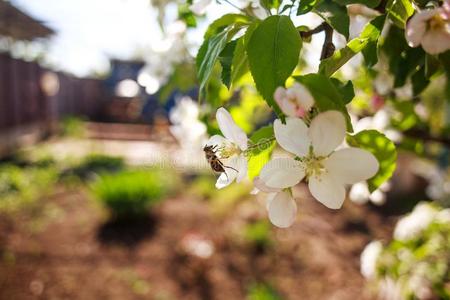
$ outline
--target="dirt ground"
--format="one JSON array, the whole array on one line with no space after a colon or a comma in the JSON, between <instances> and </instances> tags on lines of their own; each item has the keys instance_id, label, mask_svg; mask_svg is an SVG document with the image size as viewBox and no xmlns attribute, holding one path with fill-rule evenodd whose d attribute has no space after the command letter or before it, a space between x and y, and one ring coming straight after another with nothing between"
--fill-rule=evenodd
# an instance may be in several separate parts
<instances>
[{"instance_id":1,"label":"dirt ground","mask_svg":"<svg viewBox=\"0 0 450 300\"><path fill-rule=\"evenodd\" d=\"M272 229L274 241L270 249L263 250L251 247L232 238L234 229L241 219L254 217L249 207L258 206L263 218L265 212L262 204L252 198L241 202L227 215L218 217L207 202L191 196L178 196L163 202L147 219L131 222L120 223L108 222L104 211L91 201L84 190L70 190L61 187L42 202L45 207L44 217L39 218L28 212L12 217L0 216L0 299L8 300L37 299L155 299L159 300L180 299L246 299L248 287L255 282L265 282L273 286L286 299L372 299L359 272L359 256L364 246L374 238L388 239L396 217L383 217L375 209L368 206L356 206L347 200L342 210L336 211L328 210L313 199L304 199L299 204L299 217L291 229ZM180 243L187 234L200 235L213 242L215 250L211 257L204 259L186 254L181 249Z\"/></svg>"}]
</instances>

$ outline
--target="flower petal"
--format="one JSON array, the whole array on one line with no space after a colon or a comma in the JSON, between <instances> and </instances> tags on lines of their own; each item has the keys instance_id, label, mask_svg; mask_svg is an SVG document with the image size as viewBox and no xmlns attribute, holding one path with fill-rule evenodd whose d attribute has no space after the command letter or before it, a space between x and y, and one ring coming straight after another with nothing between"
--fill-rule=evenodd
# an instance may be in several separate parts
<instances>
[{"instance_id":1,"label":"flower petal","mask_svg":"<svg viewBox=\"0 0 450 300\"><path fill-rule=\"evenodd\" d=\"M425 33L422 40L422 48L428 53L434 55L447 51L450 47L450 33L445 27L438 29L432 29Z\"/></svg>"},{"instance_id":2,"label":"flower petal","mask_svg":"<svg viewBox=\"0 0 450 300\"><path fill-rule=\"evenodd\" d=\"M207 8L210 4L213 1L211 0L200 0L198 1L197 1L193 4L189 6L189 8L193 13L197 15L201 15L205 14Z\"/></svg>"},{"instance_id":3,"label":"flower petal","mask_svg":"<svg viewBox=\"0 0 450 300\"><path fill-rule=\"evenodd\" d=\"M238 156L237 155L236 164L236 168L238 171L236 182L240 182L246 178L247 178L248 166L248 162L244 155L242 154Z\"/></svg>"},{"instance_id":4,"label":"flower petal","mask_svg":"<svg viewBox=\"0 0 450 300\"><path fill-rule=\"evenodd\" d=\"M269 218L273 225L282 228L286 228L291 226L295 220L297 212L297 206L295 201L292 197L289 192L283 191L285 192L280 192L276 194L274 198L269 201L267 206Z\"/></svg>"},{"instance_id":5,"label":"flower petal","mask_svg":"<svg viewBox=\"0 0 450 300\"><path fill-rule=\"evenodd\" d=\"M327 173L322 173L319 177L315 176L310 176L308 186L310 191L314 198L330 209L340 209L345 199L345 190L344 185L337 181L331 176Z\"/></svg>"},{"instance_id":6,"label":"flower petal","mask_svg":"<svg viewBox=\"0 0 450 300\"><path fill-rule=\"evenodd\" d=\"M216 115L216 119L218 123L219 127L225 138L236 144L243 150L247 150L247 144L248 140L246 134L242 129L237 126L229 112L224 108L222 107L217 110Z\"/></svg>"},{"instance_id":7,"label":"flower petal","mask_svg":"<svg viewBox=\"0 0 450 300\"><path fill-rule=\"evenodd\" d=\"M313 97L307 88L301 84L297 82L295 82L292 86L287 92L287 96L295 98L299 106L306 112L308 112L313 105L314 105L315 101Z\"/></svg>"},{"instance_id":8,"label":"flower petal","mask_svg":"<svg viewBox=\"0 0 450 300\"><path fill-rule=\"evenodd\" d=\"M291 187L299 183L305 176L305 172L303 168L299 162L291 158L275 158L266 164L261 171L259 176L266 186L270 188L279 188L281 189Z\"/></svg>"},{"instance_id":9,"label":"flower petal","mask_svg":"<svg viewBox=\"0 0 450 300\"><path fill-rule=\"evenodd\" d=\"M212 146L216 145L219 146L230 143L222 136L218 135L214 135L207 141L206 145L208 146Z\"/></svg>"},{"instance_id":10,"label":"flower petal","mask_svg":"<svg viewBox=\"0 0 450 300\"><path fill-rule=\"evenodd\" d=\"M233 182L237 177L239 174L239 165L241 162L239 156L235 155L230 158L226 159L222 159L221 162L223 163L225 172L221 173L216 183L216 188L220 189L227 186ZM246 171L245 174L246 176Z\"/></svg>"},{"instance_id":11,"label":"flower petal","mask_svg":"<svg viewBox=\"0 0 450 300\"><path fill-rule=\"evenodd\" d=\"M410 47L416 47L420 45L425 34L427 30L427 23L429 19L433 17L437 13L433 10L427 10L415 14L408 22L406 28L405 33L405 37Z\"/></svg>"},{"instance_id":12,"label":"flower petal","mask_svg":"<svg viewBox=\"0 0 450 300\"><path fill-rule=\"evenodd\" d=\"M266 185L262 179L258 176L256 177L255 177L253 181L255 189L256 189L259 191L267 193L275 193L280 191L280 189L278 188L272 188Z\"/></svg>"},{"instance_id":13,"label":"flower petal","mask_svg":"<svg viewBox=\"0 0 450 300\"><path fill-rule=\"evenodd\" d=\"M377 160L373 154L365 150L357 148L345 148L332 153L331 156L324 161L324 166L330 174L332 176L342 184L351 184L371 178L378 172L379 164Z\"/></svg>"},{"instance_id":14,"label":"flower petal","mask_svg":"<svg viewBox=\"0 0 450 300\"><path fill-rule=\"evenodd\" d=\"M346 124L345 119L342 113L338 111L327 111L317 115L312 121L308 133L310 138L312 142L314 154L317 156L327 156L341 144L344 140L346 132Z\"/></svg>"},{"instance_id":15,"label":"flower petal","mask_svg":"<svg viewBox=\"0 0 450 300\"><path fill-rule=\"evenodd\" d=\"M274 129L275 137L278 143L281 147L287 151L295 154L302 157L308 155L309 149L311 143L307 133L308 129L304 122L301 119L288 117L286 120L286 124L282 124L282 123L279 119L275 120L274 125Z\"/></svg>"}]
</instances>

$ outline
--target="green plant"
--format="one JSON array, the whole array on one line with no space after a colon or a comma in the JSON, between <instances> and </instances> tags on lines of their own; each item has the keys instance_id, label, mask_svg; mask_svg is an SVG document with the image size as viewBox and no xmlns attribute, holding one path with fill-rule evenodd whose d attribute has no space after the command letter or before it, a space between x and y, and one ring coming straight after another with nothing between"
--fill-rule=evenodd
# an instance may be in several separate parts
<instances>
[{"instance_id":1,"label":"green plant","mask_svg":"<svg viewBox=\"0 0 450 300\"><path fill-rule=\"evenodd\" d=\"M0 165L0 211L9 212L14 212L32 203L47 193L56 181L57 179L57 171L52 165L48 166L46 165L42 167L37 166L21 167L11 164Z\"/></svg>"},{"instance_id":2,"label":"green plant","mask_svg":"<svg viewBox=\"0 0 450 300\"><path fill-rule=\"evenodd\" d=\"M63 136L77 138L83 137L85 135L86 129L85 120L81 118L72 116L66 116L61 122L61 135Z\"/></svg>"},{"instance_id":3,"label":"green plant","mask_svg":"<svg viewBox=\"0 0 450 300\"><path fill-rule=\"evenodd\" d=\"M282 300L283 298L279 295L275 289L268 285L263 283L257 283L259 284L254 284L250 286L247 296L247 300Z\"/></svg>"},{"instance_id":4,"label":"green plant","mask_svg":"<svg viewBox=\"0 0 450 300\"><path fill-rule=\"evenodd\" d=\"M253 223L246 225L244 229L244 239L248 242L257 247L264 248L268 246L272 243L271 236L271 228L270 223L266 220L260 220Z\"/></svg>"},{"instance_id":5,"label":"green plant","mask_svg":"<svg viewBox=\"0 0 450 300\"><path fill-rule=\"evenodd\" d=\"M144 216L147 212L147 210L163 200L177 185L177 179L175 175L165 170L158 170L153 169L149 170L128 170L113 174L102 174L91 186L92 191L96 199L108 208L111 212L113 217L124 218Z\"/></svg>"},{"instance_id":6,"label":"green plant","mask_svg":"<svg viewBox=\"0 0 450 300\"><path fill-rule=\"evenodd\" d=\"M123 158L119 157L115 157L99 154L92 154L85 157L79 164L72 168L64 172L63 177L67 175L73 175L82 179L86 179L90 175L94 173L96 174L116 172L124 169L125 165Z\"/></svg>"}]
</instances>

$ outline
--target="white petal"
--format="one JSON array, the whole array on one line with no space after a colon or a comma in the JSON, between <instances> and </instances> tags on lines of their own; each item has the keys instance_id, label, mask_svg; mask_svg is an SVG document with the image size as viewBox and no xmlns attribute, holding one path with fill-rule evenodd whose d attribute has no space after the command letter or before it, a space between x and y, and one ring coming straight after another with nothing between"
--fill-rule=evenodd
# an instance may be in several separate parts
<instances>
[{"instance_id":1,"label":"white petal","mask_svg":"<svg viewBox=\"0 0 450 300\"><path fill-rule=\"evenodd\" d=\"M192 12L197 15L202 15L205 13L208 6L212 1L213 0L199 0L197 1L189 7Z\"/></svg>"},{"instance_id":2,"label":"white petal","mask_svg":"<svg viewBox=\"0 0 450 300\"><path fill-rule=\"evenodd\" d=\"M215 146L215 145L219 146L230 143L222 136L218 135L214 135L207 141L206 145L209 146Z\"/></svg>"},{"instance_id":3,"label":"white petal","mask_svg":"<svg viewBox=\"0 0 450 300\"><path fill-rule=\"evenodd\" d=\"M430 30L423 36L422 43L423 50L432 55L442 53L450 49L450 32L448 32L443 28L439 30Z\"/></svg>"},{"instance_id":4,"label":"white petal","mask_svg":"<svg viewBox=\"0 0 450 300\"><path fill-rule=\"evenodd\" d=\"M273 225L282 228L286 228L292 225L295 219L297 212L297 206L295 201L290 194L291 193L284 191L286 192L280 192L275 195L275 197L268 202L268 212L269 218Z\"/></svg>"},{"instance_id":5,"label":"white petal","mask_svg":"<svg viewBox=\"0 0 450 300\"><path fill-rule=\"evenodd\" d=\"M300 182L305 176L305 172L299 162L291 158L275 158L267 163L263 168L260 173L259 177L263 181L265 185L271 188L286 188L294 186Z\"/></svg>"},{"instance_id":6,"label":"white petal","mask_svg":"<svg viewBox=\"0 0 450 300\"><path fill-rule=\"evenodd\" d=\"M233 182L237 177L239 174L239 165L240 161L239 157L236 155L230 158L221 160L222 164L223 162L225 172L221 173L216 183L216 188L220 189L227 186Z\"/></svg>"},{"instance_id":7,"label":"white petal","mask_svg":"<svg viewBox=\"0 0 450 300\"><path fill-rule=\"evenodd\" d=\"M328 158L324 162L324 166L331 175L343 184L351 184L371 178L378 172L379 164L377 160L373 154L365 150L357 148L345 148L347 149L342 149L335 152Z\"/></svg>"},{"instance_id":8,"label":"white petal","mask_svg":"<svg viewBox=\"0 0 450 300\"><path fill-rule=\"evenodd\" d=\"M248 164L247 160L244 155L243 156L242 154L237 157L236 166L237 171L238 169L238 174L236 180L236 182L240 182L246 178L247 178Z\"/></svg>"},{"instance_id":9,"label":"white petal","mask_svg":"<svg viewBox=\"0 0 450 300\"><path fill-rule=\"evenodd\" d=\"M328 111L318 114L312 121L308 133L313 145L313 150L316 156L327 156L341 144L344 140L346 132L346 124L345 119L342 113L337 111Z\"/></svg>"},{"instance_id":10,"label":"white petal","mask_svg":"<svg viewBox=\"0 0 450 300\"><path fill-rule=\"evenodd\" d=\"M360 204L364 204L368 202L370 196L370 192L369 190L366 182L358 182L352 186L349 192L349 198L354 202Z\"/></svg>"},{"instance_id":11,"label":"white petal","mask_svg":"<svg viewBox=\"0 0 450 300\"><path fill-rule=\"evenodd\" d=\"M253 181L256 190L267 193L273 193L278 192L281 190L278 188L272 188L266 185L262 179L258 176L259 177L255 177Z\"/></svg>"},{"instance_id":12,"label":"white petal","mask_svg":"<svg viewBox=\"0 0 450 300\"><path fill-rule=\"evenodd\" d=\"M224 108L222 107L217 110L216 114L216 118L220 129L223 134L227 139L236 144L243 150L247 150L247 137L245 133L242 129L237 126L229 112Z\"/></svg>"},{"instance_id":13,"label":"white petal","mask_svg":"<svg viewBox=\"0 0 450 300\"><path fill-rule=\"evenodd\" d=\"M343 185L327 173L323 173L320 177L313 176L309 178L309 182L308 186L311 193L317 200L327 207L331 209L340 209L345 199L345 189Z\"/></svg>"},{"instance_id":14,"label":"white petal","mask_svg":"<svg viewBox=\"0 0 450 300\"><path fill-rule=\"evenodd\" d=\"M288 117L286 120L286 124L282 124L282 123L279 119L275 120L274 125L274 129L275 137L278 143L281 147L287 151L295 154L302 157L308 155L309 149L311 143L307 133L308 129L304 122L301 119Z\"/></svg>"}]
</instances>

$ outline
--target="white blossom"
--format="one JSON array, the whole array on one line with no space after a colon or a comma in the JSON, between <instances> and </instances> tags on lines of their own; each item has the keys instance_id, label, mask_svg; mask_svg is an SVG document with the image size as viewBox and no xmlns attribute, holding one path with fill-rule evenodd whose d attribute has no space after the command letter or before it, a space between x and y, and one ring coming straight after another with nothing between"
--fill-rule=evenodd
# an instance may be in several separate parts
<instances>
[{"instance_id":1,"label":"white blossom","mask_svg":"<svg viewBox=\"0 0 450 300\"><path fill-rule=\"evenodd\" d=\"M355 183L369 178L375 175L379 166L377 159L369 152L358 148L347 148L334 151L344 140L346 132L346 123L342 113L335 111L328 111L318 115L313 119L309 129L301 119L288 117L285 125L279 120L274 121L274 129L275 137L279 145L285 150L296 155L296 158L285 157L272 159L263 168L260 173L260 178L268 188L286 189L296 185L306 177L308 181L308 186L311 193L319 202L332 209L339 209L343 204L345 197L345 185ZM293 211L293 206L285 206L285 219L289 218Z\"/></svg>"},{"instance_id":2,"label":"white blossom","mask_svg":"<svg viewBox=\"0 0 450 300\"><path fill-rule=\"evenodd\" d=\"M349 198L354 202L360 204L364 204L369 201L376 205L383 205L386 201L386 196L385 192L387 192L390 188L390 183L386 182L379 188L370 193L368 185L366 182L358 182L352 186L349 192Z\"/></svg>"},{"instance_id":3,"label":"white blossom","mask_svg":"<svg viewBox=\"0 0 450 300\"><path fill-rule=\"evenodd\" d=\"M278 87L275 92L274 95L275 100L285 115L292 117L304 117L315 103L314 99L308 90L302 84L295 82L293 86L287 89L283 87Z\"/></svg>"},{"instance_id":4,"label":"white blossom","mask_svg":"<svg viewBox=\"0 0 450 300\"><path fill-rule=\"evenodd\" d=\"M169 118L173 125L168 128L183 148L194 150L193 153L198 153L201 149L206 140L206 126L198 120L199 114L199 109L198 104L189 97L183 97L177 100L176 105L169 113Z\"/></svg>"},{"instance_id":5,"label":"white blossom","mask_svg":"<svg viewBox=\"0 0 450 300\"><path fill-rule=\"evenodd\" d=\"M361 273L365 278L370 279L374 278L376 274L376 263L383 249L383 244L379 241L372 241L366 246L361 254L360 259L360 269Z\"/></svg>"},{"instance_id":6,"label":"white blossom","mask_svg":"<svg viewBox=\"0 0 450 300\"><path fill-rule=\"evenodd\" d=\"M438 212L438 210L428 203L419 203L414 209L411 213L402 218L398 221L394 230L394 238L398 240L405 241L409 240L418 236L424 229L428 227L435 218Z\"/></svg>"},{"instance_id":7,"label":"white blossom","mask_svg":"<svg viewBox=\"0 0 450 300\"><path fill-rule=\"evenodd\" d=\"M215 135L208 140L207 145L215 147L216 154L222 163L223 163L225 172L221 173L216 183L216 187L220 189L229 185L235 180L239 182L246 178L248 166L247 160L245 156L245 152L248 147L248 140L244 131L237 126L229 112L224 108L218 108L216 115L216 119L223 136Z\"/></svg>"},{"instance_id":8,"label":"white blossom","mask_svg":"<svg viewBox=\"0 0 450 300\"><path fill-rule=\"evenodd\" d=\"M424 10L415 14L409 21L406 27L405 33L408 44L412 47L416 47L420 45L428 53L433 55L445 52L446 50L450 49L450 26L448 13L445 8L439 8Z\"/></svg>"},{"instance_id":9,"label":"white blossom","mask_svg":"<svg viewBox=\"0 0 450 300\"><path fill-rule=\"evenodd\" d=\"M192 5L191 4L189 8L194 14L198 15L202 15L205 14L208 7L212 2L212 0L197 0Z\"/></svg>"}]
</instances>

